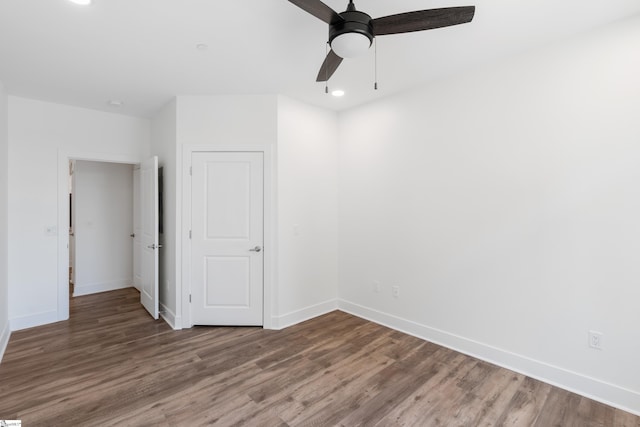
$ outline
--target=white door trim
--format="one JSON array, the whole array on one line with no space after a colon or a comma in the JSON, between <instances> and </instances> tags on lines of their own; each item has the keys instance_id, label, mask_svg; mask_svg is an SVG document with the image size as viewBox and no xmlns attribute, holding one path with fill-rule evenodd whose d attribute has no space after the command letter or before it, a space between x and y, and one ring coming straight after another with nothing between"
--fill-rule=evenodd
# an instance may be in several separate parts
<instances>
[{"instance_id":1,"label":"white door trim","mask_svg":"<svg viewBox=\"0 0 640 427\"><path fill-rule=\"evenodd\" d=\"M264 259L263 329L274 329L272 317L274 310L275 290L273 285L277 262L277 252L275 234L275 207L273 165L272 151L270 147L262 145L184 145L182 152L182 159L177 162L182 168L180 175L182 179L181 195L177 195L177 200L182 200L181 216L177 221L180 226L180 233L181 239L177 239L177 259L181 259L181 271L180 275L182 286L181 293L183 322L182 327L193 327L189 297L191 290L191 249L189 238L191 211L191 178L190 171L192 154L196 152L263 152L264 166Z\"/></svg>"},{"instance_id":2,"label":"white door trim","mask_svg":"<svg viewBox=\"0 0 640 427\"><path fill-rule=\"evenodd\" d=\"M57 320L60 321L69 319L69 256L68 243L69 245L68 220L69 216L68 189L69 161L74 160L80 160L129 164L136 164L140 163L142 159L137 156L100 153L82 152L69 152L58 150L58 219L57 229L58 251L58 280L57 278L58 292Z\"/></svg>"}]
</instances>

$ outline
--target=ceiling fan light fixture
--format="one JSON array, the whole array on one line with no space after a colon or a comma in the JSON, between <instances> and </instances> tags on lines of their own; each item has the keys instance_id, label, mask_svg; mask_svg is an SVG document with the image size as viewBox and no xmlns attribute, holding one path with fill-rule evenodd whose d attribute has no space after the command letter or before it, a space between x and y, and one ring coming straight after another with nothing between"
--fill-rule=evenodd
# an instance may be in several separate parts
<instances>
[{"instance_id":1,"label":"ceiling fan light fixture","mask_svg":"<svg viewBox=\"0 0 640 427\"><path fill-rule=\"evenodd\" d=\"M335 37L330 43L333 51L342 58L352 58L360 56L366 53L371 46L372 40L367 35L357 32L346 32Z\"/></svg>"},{"instance_id":2,"label":"ceiling fan light fixture","mask_svg":"<svg viewBox=\"0 0 640 427\"><path fill-rule=\"evenodd\" d=\"M475 6L464 6L448 7L413 11L380 17L373 19L367 13L357 10L353 0L349 0L347 8L344 12L338 13L320 0L288 0L293 4L329 25L329 35L328 42L331 48L321 66L316 81L325 83L334 74L344 58L350 58L362 55L371 47L374 37L386 35L398 34L442 28L471 22L475 13ZM377 81L373 87L377 89Z\"/></svg>"}]
</instances>

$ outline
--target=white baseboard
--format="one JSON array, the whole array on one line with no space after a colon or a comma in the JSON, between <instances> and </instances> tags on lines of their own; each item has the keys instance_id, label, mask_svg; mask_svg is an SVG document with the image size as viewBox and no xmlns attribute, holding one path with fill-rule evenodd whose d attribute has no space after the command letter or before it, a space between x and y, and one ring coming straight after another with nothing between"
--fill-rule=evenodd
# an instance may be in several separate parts
<instances>
[{"instance_id":1,"label":"white baseboard","mask_svg":"<svg viewBox=\"0 0 640 427\"><path fill-rule=\"evenodd\" d=\"M160 312L160 316L175 330L182 330L181 321L181 317L175 315L175 313L166 306L160 302L159 306Z\"/></svg>"},{"instance_id":2,"label":"white baseboard","mask_svg":"<svg viewBox=\"0 0 640 427\"><path fill-rule=\"evenodd\" d=\"M273 317L272 320L272 329L279 330L328 313L338 309L338 299L333 299L298 310L281 316Z\"/></svg>"},{"instance_id":3,"label":"white baseboard","mask_svg":"<svg viewBox=\"0 0 640 427\"><path fill-rule=\"evenodd\" d=\"M15 318L10 319L10 327L11 331L16 331L20 330L52 323L59 321L58 314L58 310L53 310L55 311L44 312L26 316Z\"/></svg>"},{"instance_id":4,"label":"white baseboard","mask_svg":"<svg viewBox=\"0 0 640 427\"><path fill-rule=\"evenodd\" d=\"M5 324L5 325L1 331L0 332L0 362L1 362L9 341L11 332L10 327L10 323L8 320Z\"/></svg>"},{"instance_id":5,"label":"white baseboard","mask_svg":"<svg viewBox=\"0 0 640 427\"><path fill-rule=\"evenodd\" d=\"M132 279L122 279L113 281L89 284L84 285L76 284L74 286L74 290L73 295L74 297L110 291L132 287Z\"/></svg>"},{"instance_id":6,"label":"white baseboard","mask_svg":"<svg viewBox=\"0 0 640 427\"><path fill-rule=\"evenodd\" d=\"M612 384L517 354L497 348L434 328L343 300L339 300L338 305L339 309L348 313L408 334L443 346L544 382L634 414L640 416L640 393Z\"/></svg>"}]
</instances>

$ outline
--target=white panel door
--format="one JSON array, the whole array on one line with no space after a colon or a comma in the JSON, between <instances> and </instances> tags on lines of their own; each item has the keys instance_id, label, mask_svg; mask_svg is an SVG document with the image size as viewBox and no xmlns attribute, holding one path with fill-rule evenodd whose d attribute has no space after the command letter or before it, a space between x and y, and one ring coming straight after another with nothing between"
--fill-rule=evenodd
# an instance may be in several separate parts
<instances>
[{"instance_id":1,"label":"white panel door","mask_svg":"<svg viewBox=\"0 0 640 427\"><path fill-rule=\"evenodd\" d=\"M140 194L140 168L136 168L134 171L133 194L133 262L133 286L139 291L141 291L142 275L142 266L141 259L142 255L141 238L142 233L141 224L141 211L140 207L141 203Z\"/></svg>"},{"instance_id":2,"label":"white panel door","mask_svg":"<svg viewBox=\"0 0 640 427\"><path fill-rule=\"evenodd\" d=\"M192 154L192 269L191 273L192 319L195 325L263 325L263 197L263 153L253 152L207 152Z\"/></svg>"},{"instance_id":3,"label":"white panel door","mask_svg":"<svg viewBox=\"0 0 640 427\"><path fill-rule=\"evenodd\" d=\"M155 156L150 159L142 162L140 169L140 212L141 228L140 239L141 255L140 259L141 287L141 303L154 319L158 319L159 311L158 270L158 255L159 247L158 224L159 220L158 209L158 160Z\"/></svg>"}]
</instances>

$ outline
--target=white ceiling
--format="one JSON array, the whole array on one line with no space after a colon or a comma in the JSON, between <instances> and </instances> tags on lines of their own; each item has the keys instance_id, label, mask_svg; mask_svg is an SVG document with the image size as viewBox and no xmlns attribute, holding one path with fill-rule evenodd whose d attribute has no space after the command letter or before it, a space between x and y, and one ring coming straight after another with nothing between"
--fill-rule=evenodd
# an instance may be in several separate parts
<instances>
[{"instance_id":1,"label":"white ceiling","mask_svg":"<svg viewBox=\"0 0 640 427\"><path fill-rule=\"evenodd\" d=\"M639 13L639 0L358 0L355 5L375 18L402 12L439 7L476 5L476 14L472 23L448 28L407 34L378 37L378 91L373 91L374 73L373 51L364 57L344 61L330 82L330 87L344 89L348 94L339 99L324 94L324 85L314 81L325 54L327 25L285 0L94 0L90 7L77 6L66 0L0 0L0 78L10 94L83 107L146 117L150 117L175 95L194 95L278 93L339 111L453 73L564 38ZM340 12L346 8L347 0L325 0L326 4ZM124 105L117 109L108 105L107 100L122 100ZM195 49L201 43L209 46L206 50Z\"/></svg>"}]
</instances>

